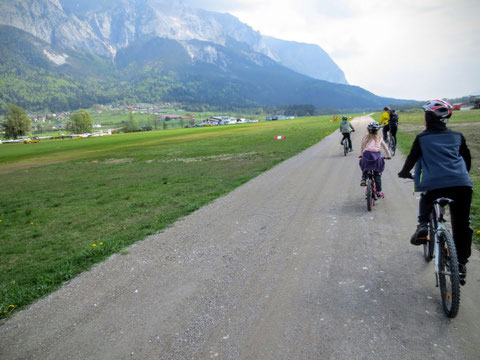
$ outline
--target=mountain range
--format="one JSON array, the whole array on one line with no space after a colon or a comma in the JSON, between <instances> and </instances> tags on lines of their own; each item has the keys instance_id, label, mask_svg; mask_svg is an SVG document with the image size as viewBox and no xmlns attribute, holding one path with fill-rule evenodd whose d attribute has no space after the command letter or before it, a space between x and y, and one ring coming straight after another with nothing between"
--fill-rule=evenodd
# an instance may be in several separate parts
<instances>
[{"instance_id":1,"label":"mountain range","mask_svg":"<svg viewBox=\"0 0 480 360\"><path fill-rule=\"evenodd\" d=\"M294 104L312 104L318 108L343 109L359 109L376 108L393 103L401 104L406 101L379 97L358 86L349 86L343 72L320 46L276 39L264 36L233 16L189 7L177 0L0 0L0 54L0 103L12 102L31 110L48 108L54 110L73 109L99 103L125 101L150 102L175 101L190 104L208 104L216 106L237 106L252 107Z\"/></svg>"}]
</instances>

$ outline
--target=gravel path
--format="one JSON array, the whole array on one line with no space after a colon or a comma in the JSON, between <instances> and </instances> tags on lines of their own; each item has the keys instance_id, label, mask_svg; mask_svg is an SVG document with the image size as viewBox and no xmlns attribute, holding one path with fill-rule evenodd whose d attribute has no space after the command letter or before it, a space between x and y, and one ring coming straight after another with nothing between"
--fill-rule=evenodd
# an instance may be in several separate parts
<instances>
[{"instance_id":1,"label":"gravel path","mask_svg":"<svg viewBox=\"0 0 480 360\"><path fill-rule=\"evenodd\" d=\"M116 255L76 278L58 291L18 313L0 327L0 359L273 359L477 359L480 340L480 256L475 250L469 265L468 284L462 288L460 314L455 320L448 320L443 314L439 292L435 285L432 265L424 262L421 249L410 245L408 240L416 225L417 199L412 194L412 186L395 177L404 160L399 153L388 163L383 178L386 198L378 202L373 211L367 212L363 192L359 185L358 147L369 117L354 119L356 131L353 135L355 151L344 158L338 132L198 211L179 221L166 230L132 246L127 255Z\"/></svg>"}]
</instances>

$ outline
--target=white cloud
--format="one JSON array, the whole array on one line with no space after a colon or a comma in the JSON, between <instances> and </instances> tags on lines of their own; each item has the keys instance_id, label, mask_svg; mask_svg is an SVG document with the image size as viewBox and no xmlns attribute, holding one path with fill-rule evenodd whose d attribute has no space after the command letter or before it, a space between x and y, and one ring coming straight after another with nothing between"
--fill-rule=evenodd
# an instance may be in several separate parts
<instances>
[{"instance_id":1,"label":"white cloud","mask_svg":"<svg viewBox=\"0 0 480 360\"><path fill-rule=\"evenodd\" d=\"M425 99L436 97L451 97L467 95L480 87L480 73L477 68L480 55L480 23L477 18L480 11L480 0L405 0L401 1L385 0L338 0L334 2L325 0L305 0L301 2L292 0L235 0L227 2L211 0L187 1L191 6L222 12L229 12L262 33L282 39L317 44L327 51L342 69L350 83L361 86L379 95L402 98Z\"/></svg>"}]
</instances>

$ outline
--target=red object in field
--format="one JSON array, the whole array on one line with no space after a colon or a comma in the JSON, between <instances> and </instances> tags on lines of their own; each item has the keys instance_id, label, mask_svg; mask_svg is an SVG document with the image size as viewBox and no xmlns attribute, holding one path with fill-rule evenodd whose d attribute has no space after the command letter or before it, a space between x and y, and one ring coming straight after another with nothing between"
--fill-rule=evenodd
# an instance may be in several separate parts
<instances>
[{"instance_id":1,"label":"red object in field","mask_svg":"<svg viewBox=\"0 0 480 360\"><path fill-rule=\"evenodd\" d=\"M273 138L277 140L281 139L285 139L287 137L283 136L276 136Z\"/></svg>"}]
</instances>

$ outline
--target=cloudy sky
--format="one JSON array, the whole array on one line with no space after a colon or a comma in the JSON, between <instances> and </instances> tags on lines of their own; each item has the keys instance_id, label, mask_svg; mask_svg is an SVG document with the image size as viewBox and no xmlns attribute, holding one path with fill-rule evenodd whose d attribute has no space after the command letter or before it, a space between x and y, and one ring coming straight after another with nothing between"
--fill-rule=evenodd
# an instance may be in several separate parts
<instances>
[{"instance_id":1,"label":"cloudy sky","mask_svg":"<svg viewBox=\"0 0 480 360\"><path fill-rule=\"evenodd\" d=\"M190 6L221 12L228 12L264 35L269 35L281 39L316 44L323 48L341 68L350 84L360 86L378 95L408 99L424 100L433 98L454 97L480 93L480 0L280 0L185 0Z\"/></svg>"}]
</instances>

